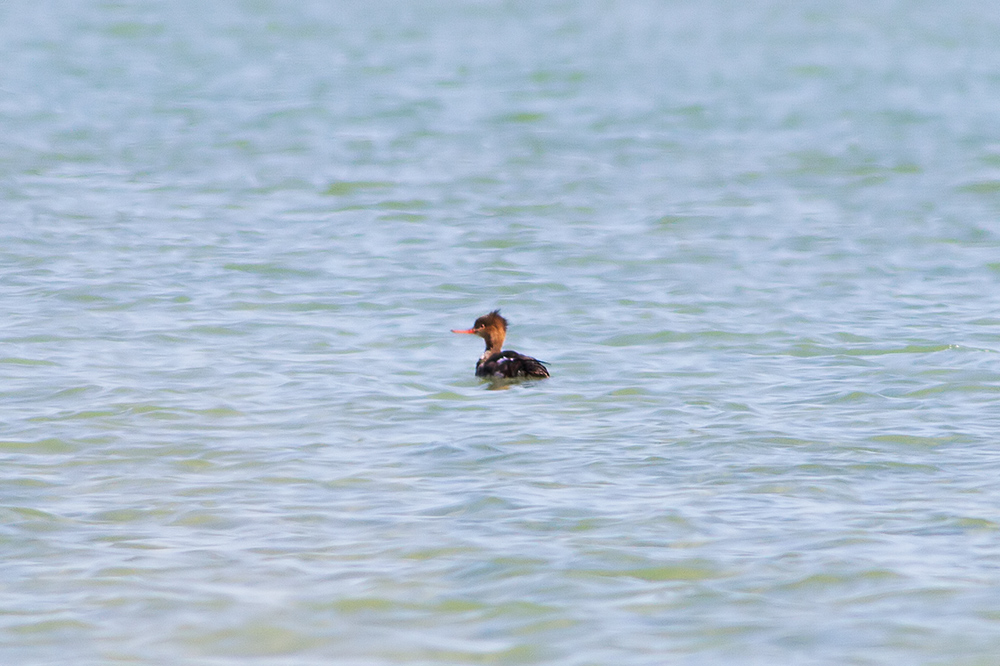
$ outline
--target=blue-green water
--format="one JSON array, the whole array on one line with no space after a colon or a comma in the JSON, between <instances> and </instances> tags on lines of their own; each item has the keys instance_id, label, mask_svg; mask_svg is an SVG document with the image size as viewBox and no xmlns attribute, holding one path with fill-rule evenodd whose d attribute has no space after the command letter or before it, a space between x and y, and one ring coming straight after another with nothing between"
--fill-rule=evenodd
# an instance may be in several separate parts
<instances>
[{"instance_id":1,"label":"blue-green water","mask_svg":"<svg viewBox=\"0 0 1000 666\"><path fill-rule=\"evenodd\" d=\"M992 665L1000 660L1000 9L987 2L445 2L11 2L0 7L0 480L0 661L6 664L405 665L913 664ZM511 319L509 346L550 362L552 380L493 391L472 377L480 341L447 332L498 306Z\"/></svg>"}]
</instances>

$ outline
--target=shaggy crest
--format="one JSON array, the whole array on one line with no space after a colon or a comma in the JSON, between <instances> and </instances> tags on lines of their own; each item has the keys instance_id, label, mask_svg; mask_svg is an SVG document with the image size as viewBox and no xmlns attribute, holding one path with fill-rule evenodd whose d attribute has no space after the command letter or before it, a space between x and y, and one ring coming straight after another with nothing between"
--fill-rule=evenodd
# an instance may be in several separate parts
<instances>
[{"instance_id":1,"label":"shaggy crest","mask_svg":"<svg viewBox=\"0 0 1000 666\"><path fill-rule=\"evenodd\" d=\"M474 329L478 329L486 327L493 327L498 326L506 332L507 326L507 321L500 313L499 309L498 309L476 319L474 325Z\"/></svg>"}]
</instances>

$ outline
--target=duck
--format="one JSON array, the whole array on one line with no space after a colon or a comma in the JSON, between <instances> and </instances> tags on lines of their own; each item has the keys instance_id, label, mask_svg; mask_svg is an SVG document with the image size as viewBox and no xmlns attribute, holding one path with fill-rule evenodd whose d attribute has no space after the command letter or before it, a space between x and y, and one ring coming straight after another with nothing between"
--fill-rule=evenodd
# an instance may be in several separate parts
<instances>
[{"instance_id":1,"label":"duck","mask_svg":"<svg viewBox=\"0 0 1000 666\"><path fill-rule=\"evenodd\" d=\"M452 329L451 333L477 335L485 340L486 349L477 362L475 373L477 377L497 379L542 379L551 377L545 363L535 358L521 354L515 351L502 349L506 334L508 323L497 309L476 319L471 329Z\"/></svg>"}]
</instances>

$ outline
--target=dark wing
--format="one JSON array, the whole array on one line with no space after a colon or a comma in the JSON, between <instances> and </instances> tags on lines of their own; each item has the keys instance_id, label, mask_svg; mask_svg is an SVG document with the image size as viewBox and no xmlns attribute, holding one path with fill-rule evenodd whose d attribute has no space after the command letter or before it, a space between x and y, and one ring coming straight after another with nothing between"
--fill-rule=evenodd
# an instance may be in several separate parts
<instances>
[{"instance_id":1,"label":"dark wing","mask_svg":"<svg viewBox=\"0 0 1000 666\"><path fill-rule=\"evenodd\" d=\"M548 371L543 362L513 351L503 351L477 363L476 375L482 377L506 378L510 379L521 378L546 378L550 376Z\"/></svg>"}]
</instances>

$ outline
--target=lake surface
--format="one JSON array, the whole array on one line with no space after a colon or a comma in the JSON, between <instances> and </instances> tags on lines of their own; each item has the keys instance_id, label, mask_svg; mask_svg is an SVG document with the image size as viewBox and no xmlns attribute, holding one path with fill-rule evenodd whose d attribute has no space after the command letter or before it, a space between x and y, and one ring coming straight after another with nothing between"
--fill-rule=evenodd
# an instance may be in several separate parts
<instances>
[{"instance_id":1,"label":"lake surface","mask_svg":"<svg viewBox=\"0 0 1000 666\"><path fill-rule=\"evenodd\" d=\"M410 2L12 2L0 7L0 462L0 661L6 664L407 665L909 664L982 666L1000 663L1000 5L984 2L680 2L645 0ZM507 345L550 363L551 380L511 386L484 385L472 375L482 341L448 332L499 306L511 322Z\"/></svg>"}]
</instances>

